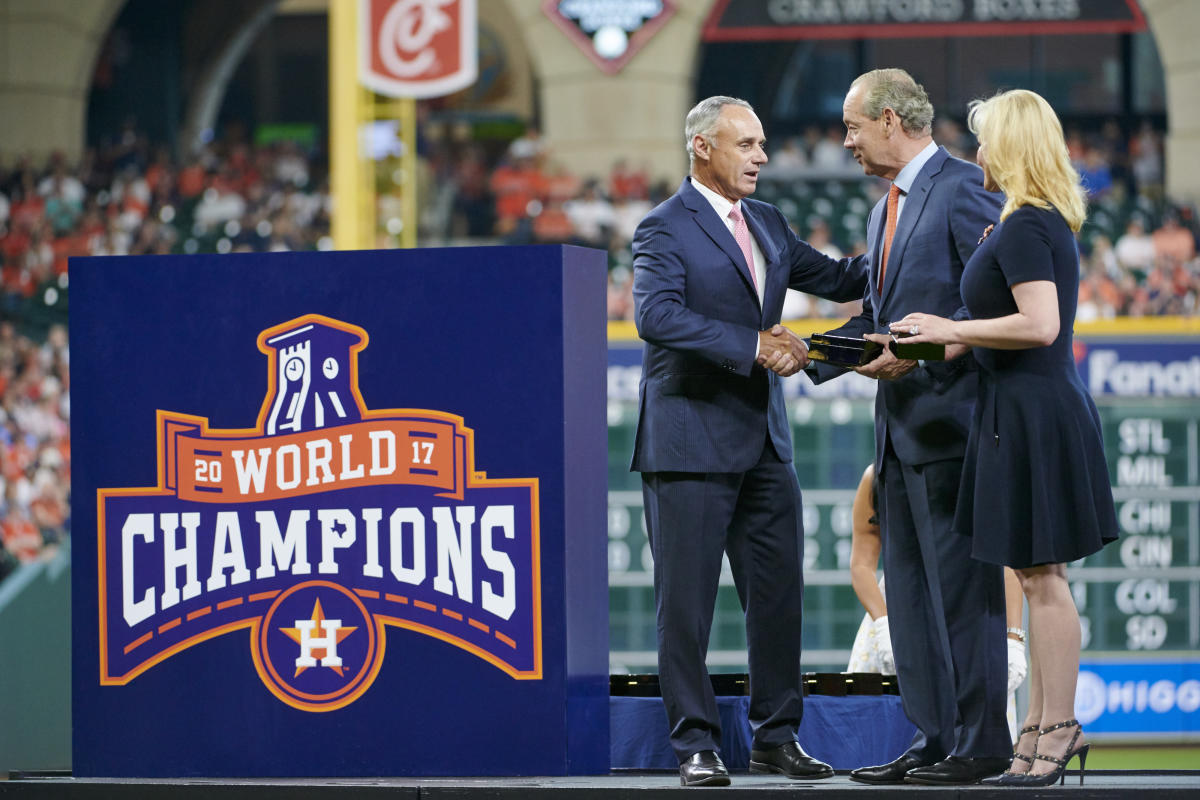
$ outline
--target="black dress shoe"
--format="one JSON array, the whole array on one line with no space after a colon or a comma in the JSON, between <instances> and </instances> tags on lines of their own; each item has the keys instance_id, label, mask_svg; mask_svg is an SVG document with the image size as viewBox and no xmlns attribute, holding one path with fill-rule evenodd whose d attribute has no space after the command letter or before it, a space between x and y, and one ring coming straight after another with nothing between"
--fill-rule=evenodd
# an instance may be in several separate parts
<instances>
[{"instance_id":1,"label":"black dress shoe","mask_svg":"<svg viewBox=\"0 0 1200 800\"><path fill-rule=\"evenodd\" d=\"M955 756L950 756L936 764L910 770L905 777L905 782L912 783L937 785L956 784L974 784L984 778L1001 773L1009 766L1010 759L1002 757L990 758L966 758Z\"/></svg>"},{"instance_id":2,"label":"black dress shoe","mask_svg":"<svg viewBox=\"0 0 1200 800\"><path fill-rule=\"evenodd\" d=\"M686 786L728 786L730 782L729 774L721 759L714 751L706 750L692 755L680 765L681 785Z\"/></svg>"},{"instance_id":3,"label":"black dress shoe","mask_svg":"<svg viewBox=\"0 0 1200 800\"><path fill-rule=\"evenodd\" d=\"M810 756L795 742L790 742L770 750L751 750L749 766L750 771L756 773L777 773L793 779L821 779L833 776L833 770L829 765Z\"/></svg>"},{"instance_id":4,"label":"black dress shoe","mask_svg":"<svg viewBox=\"0 0 1200 800\"><path fill-rule=\"evenodd\" d=\"M904 754L897 759L887 764L876 766L863 767L851 771L849 776L851 780L863 783L880 785L889 784L902 784L908 771L920 767L928 766L928 764L915 756Z\"/></svg>"}]
</instances>

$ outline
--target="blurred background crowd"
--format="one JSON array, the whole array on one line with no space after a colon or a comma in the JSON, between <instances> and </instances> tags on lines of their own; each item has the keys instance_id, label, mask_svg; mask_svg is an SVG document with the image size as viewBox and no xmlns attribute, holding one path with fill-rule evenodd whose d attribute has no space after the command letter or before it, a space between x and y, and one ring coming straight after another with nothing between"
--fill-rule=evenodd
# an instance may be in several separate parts
<instances>
[{"instance_id":1,"label":"blurred background crowd","mask_svg":"<svg viewBox=\"0 0 1200 800\"><path fill-rule=\"evenodd\" d=\"M110 140L88 149L78 164L56 156L40 164L16 154L0 153L0 459L0 575L53 549L66 537L70 524L69 358L66 329L69 300L69 257L330 249L327 161L321 150L286 141L252 142L234 124L195 157L179 161L130 123ZM646 165L619 160L603 175L575 175L532 128L500 148L487 148L428 124L420 136L420 245L572 243L608 251L610 320L633 319L631 238L641 217L677 187L649 180ZM1113 120L1094 130L1068 130L1071 154L1091 197L1089 220L1079 238L1082 256L1079 321L1129 316L1195 314L1200 285L1196 209L1164 197L1162 136L1149 122L1125 131ZM865 177L843 148L841 127L811 127L772 146L756 197L780 205L799 235L834 257L862 251L868 212L887 186ZM784 318L840 317L856 311L852 304L839 306L792 292ZM939 121L934 137L959 157L974 159L974 139L954 120Z\"/></svg>"}]
</instances>

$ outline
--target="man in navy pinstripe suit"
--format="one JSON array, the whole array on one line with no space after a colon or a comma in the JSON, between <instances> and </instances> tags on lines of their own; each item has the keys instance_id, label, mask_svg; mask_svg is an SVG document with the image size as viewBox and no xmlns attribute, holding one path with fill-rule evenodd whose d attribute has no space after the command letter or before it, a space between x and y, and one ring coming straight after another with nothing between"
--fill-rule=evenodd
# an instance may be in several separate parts
<instances>
[{"instance_id":1,"label":"man in navy pinstripe suit","mask_svg":"<svg viewBox=\"0 0 1200 800\"><path fill-rule=\"evenodd\" d=\"M720 720L705 662L723 553L727 553L745 614L750 676L751 770L800 778L824 778L833 774L829 766L805 754L795 739L802 712L800 659L803 541L801 495L792 464L792 446L780 379L808 364L804 342L779 324L786 289L794 288L839 301L861 299L867 278L863 259L832 260L796 237L777 207L749 199L766 158L762 125L746 101L712 96L691 109L684 128L692 171L674 195L644 218L634 237L634 294L638 334L646 341L640 390L640 414L631 469L642 472L646 520L654 559L660 681L683 785L726 785L730 778L720 758Z\"/></svg>"},{"instance_id":2,"label":"man in navy pinstripe suit","mask_svg":"<svg viewBox=\"0 0 1200 800\"><path fill-rule=\"evenodd\" d=\"M1001 568L971 559L969 539L951 531L977 382L974 357L961 347L947 348L946 361L897 360L886 347L878 359L856 371L880 379L876 396L876 468L889 626L903 707L918 730L908 750L892 763L853 770L851 780L873 784L968 784L1005 769L1011 755L1005 712L1007 674L1004 595ZM959 289L961 274L989 224L998 220L1002 197L984 189L981 168L951 156L931 139L933 108L924 89L904 70L881 68L853 81L844 103L845 145L867 173L892 180L888 201L881 199L869 216L867 250L873 262L862 313L832 333L888 343L889 322L921 309L958 319L966 315ZM829 365L814 363L808 368L816 383L840 373Z\"/></svg>"}]
</instances>

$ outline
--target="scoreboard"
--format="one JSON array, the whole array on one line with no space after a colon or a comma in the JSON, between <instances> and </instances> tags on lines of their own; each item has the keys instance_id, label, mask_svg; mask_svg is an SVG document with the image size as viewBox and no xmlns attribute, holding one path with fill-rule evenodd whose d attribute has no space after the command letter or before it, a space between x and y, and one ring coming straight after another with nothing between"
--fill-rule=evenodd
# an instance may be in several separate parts
<instances>
[{"instance_id":1,"label":"scoreboard","mask_svg":"<svg viewBox=\"0 0 1200 800\"><path fill-rule=\"evenodd\" d=\"M1083 645L1081 687L1090 691L1089 731L1114 738L1200 740L1200 340L1190 339L1127 345L1080 338L1080 370L1098 405L1121 537L1102 551L1068 566L1068 575L1081 619ZM786 380L797 471L805 505L804 671L843 671L864 612L850 585L851 504L861 473L873 460L873 382L850 375L815 389L800 375ZM609 342L609 511L610 665L613 672L657 672L651 559L643 519L640 477L628 470L637 417L637 377L640 371L640 342ZM711 638L710 671L745 672L746 662L743 617L726 564ZM1180 719L1161 730L1137 714L1153 711L1155 700ZM1115 728L1103 728L1106 720L1129 716Z\"/></svg>"},{"instance_id":2,"label":"scoreboard","mask_svg":"<svg viewBox=\"0 0 1200 800\"><path fill-rule=\"evenodd\" d=\"M1124 403L1110 402L1102 406L1106 452L1122 538L1100 552L1079 562L1069 573L1082 622L1084 647L1089 650L1143 652L1200 649L1200 569L1197 549L1200 544L1197 433L1200 411L1195 402Z\"/></svg>"}]
</instances>

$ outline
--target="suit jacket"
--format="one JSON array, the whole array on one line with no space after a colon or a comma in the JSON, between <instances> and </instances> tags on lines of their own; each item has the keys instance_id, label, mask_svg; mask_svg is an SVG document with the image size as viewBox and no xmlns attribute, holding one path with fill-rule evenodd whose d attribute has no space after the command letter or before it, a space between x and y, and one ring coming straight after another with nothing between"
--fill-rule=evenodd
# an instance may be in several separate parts
<instances>
[{"instance_id":1,"label":"suit jacket","mask_svg":"<svg viewBox=\"0 0 1200 800\"><path fill-rule=\"evenodd\" d=\"M959 319L968 316L959 293L963 268L979 244L984 228L998 220L1003 196L983 190L982 170L976 165L950 156L941 146L920 171L909 192L895 232L881 293L877 286L877 266L882 249L886 219L886 197L875 204L868 221L867 253L871 255L869 282L862 313L832 333L860 338L863 333L889 333L889 323L915 311ZM920 464L963 456L977 388L975 359L969 354L949 362L929 362L896 380L880 380L876 396L875 434L877 475L881 469L885 443L889 439L899 459L906 464ZM816 384L845 371L815 362L808 370Z\"/></svg>"},{"instance_id":2,"label":"suit jacket","mask_svg":"<svg viewBox=\"0 0 1200 800\"><path fill-rule=\"evenodd\" d=\"M780 321L786 289L790 287L842 302L860 297L866 285L866 258L832 260L793 234L781 212L772 205L746 198L742 202L743 215L766 260L764 297L761 308L747 264L732 234L704 196L685 178L676 194L648 214L638 227L633 241L635 318L640 337L646 341L639 392L640 412L631 469L635 471L744 472L760 460L768 435L781 461L791 461L792 447L780 376L755 364L758 333Z\"/></svg>"}]
</instances>

